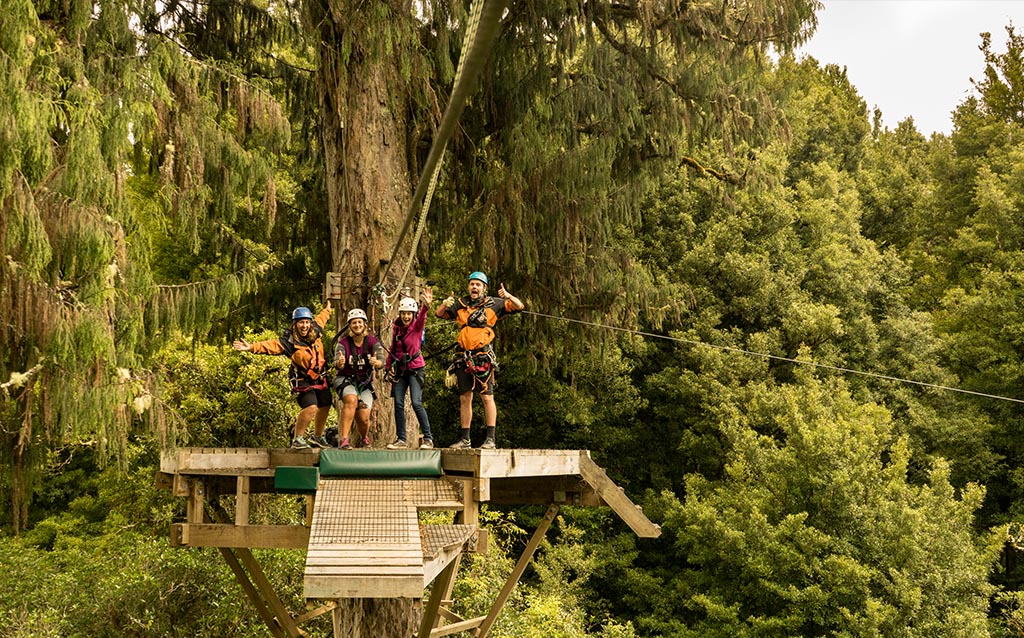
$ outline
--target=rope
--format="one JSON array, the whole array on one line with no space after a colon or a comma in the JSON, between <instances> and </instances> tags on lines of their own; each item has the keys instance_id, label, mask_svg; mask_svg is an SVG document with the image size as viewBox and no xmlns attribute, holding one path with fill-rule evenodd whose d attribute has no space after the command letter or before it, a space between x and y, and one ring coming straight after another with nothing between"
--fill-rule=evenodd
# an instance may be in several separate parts
<instances>
[{"instance_id":1,"label":"rope","mask_svg":"<svg viewBox=\"0 0 1024 638\"><path fill-rule=\"evenodd\" d=\"M416 239L417 243L429 205L428 192L432 194L440 168L440 161L466 103L472 83L477 79L496 38L501 17L505 9L507 0L477 0L473 8L467 32L467 42L470 42L470 30L475 32L470 46L464 46L451 95L422 171L403 226L396 240L386 268L380 279L382 285L390 272L399 250L413 220L422 209L424 213ZM403 282L408 271L409 265L402 277ZM416 243L411 249L414 256Z\"/></svg>"},{"instance_id":2,"label":"rope","mask_svg":"<svg viewBox=\"0 0 1024 638\"><path fill-rule=\"evenodd\" d=\"M711 344L703 342L603 324L525 310L522 314L527 314L620 332L697 346L703 346L724 351L760 357L766 359L808 366L826 370L915 385L929 388L1018 403L1024 403L1022 399L974 391L948 386L836 366L746 350L734 347Z\"/></svg>"}]
</instances>

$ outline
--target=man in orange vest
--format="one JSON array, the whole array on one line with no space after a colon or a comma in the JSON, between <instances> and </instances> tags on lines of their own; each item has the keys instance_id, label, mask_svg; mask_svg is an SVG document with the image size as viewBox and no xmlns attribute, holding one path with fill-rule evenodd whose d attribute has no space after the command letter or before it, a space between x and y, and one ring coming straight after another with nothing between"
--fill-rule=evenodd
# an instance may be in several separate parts
<instances>
[{"instance_id":1,"label":"man in orange vest","mask_svg":"<svg viewBox=\"0 0 1024 638\"><path fill-rule=\"evenodd\" d=\"M434 311L437 317L455 320L460 326L457 342L456 358L453 366L460 394L460 414L461 436L450 448L461 449L472 447L470 439L473 391L479 391L484 407L486 437L480 449L495 449L496 404L493 397L496 363L492 342L495 336L494 327L503 316L521 311L525 308L524 303L506 290L503 283L499 286L497 297L487 296L488 278L483 272L475 271L468 276L467 295L459 299L450 296Z\"/></svg>"}]
</instances>

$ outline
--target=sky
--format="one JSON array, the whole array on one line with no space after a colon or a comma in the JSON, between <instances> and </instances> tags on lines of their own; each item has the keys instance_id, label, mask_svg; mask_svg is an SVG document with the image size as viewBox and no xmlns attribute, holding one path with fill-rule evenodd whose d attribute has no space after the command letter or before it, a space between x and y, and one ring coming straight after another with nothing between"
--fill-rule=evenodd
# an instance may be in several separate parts
<instances>
[{"instance_id":1,"label":"sky","mask_svg":"<svg viewBox=\"0 0 1024 638\"><path fill-rule=\"evenodd\" d=\"M833 63L847 68L847 76L866 103L870 114L876 106L882 111L883 125L891 129L910 115L917 129L927 136L934 132L950 133L952 127L951 113L972 91L971 78L981 78L984 68L980 32L991 32L994 52L1005 53L1006 27L1012 21L1018 34L1024 29L1024 0L823 0L824 8L818 12L818 27L813 38L798 50L798 54L809 54L822 64Z\"/></svg>"}]
</instances>

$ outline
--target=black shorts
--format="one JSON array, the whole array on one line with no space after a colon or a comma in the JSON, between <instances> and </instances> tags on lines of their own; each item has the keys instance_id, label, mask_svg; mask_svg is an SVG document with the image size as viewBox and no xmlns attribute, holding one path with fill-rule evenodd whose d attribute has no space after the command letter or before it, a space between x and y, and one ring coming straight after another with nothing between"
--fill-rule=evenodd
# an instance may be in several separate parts
<instances>
[{"instance_id":1,"label":"black shorts","mask_svg":"<svg viewBox=\"0 0 1024 638\"><path fill-rule=\"evenodd\" d=\"M475 375L463 367L457 367L455 371L458 384L458 389L460 394L464 394L475 390L484 395L493 395L495 384L495 369L492 367L488 376L483 379Z\"/></svg>"},{"instance_id":2,"label":"black shorts","mask_svg":"<svg viewBox=\"0 0 1024 638\"><path fill-rule=\"evenodd\" d=\"M316 405L317 407L322 408L331 406L333 402L331 392L327 387L322 389L312 389L296 393L296 400L301 409Z\"/></svg>"}]
</instances>

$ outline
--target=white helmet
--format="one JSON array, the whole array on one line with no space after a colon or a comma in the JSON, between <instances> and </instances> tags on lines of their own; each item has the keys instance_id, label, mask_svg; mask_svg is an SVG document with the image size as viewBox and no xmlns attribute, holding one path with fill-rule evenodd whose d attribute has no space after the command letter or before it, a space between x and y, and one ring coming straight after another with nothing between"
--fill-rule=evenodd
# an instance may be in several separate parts
<instances>
[{"instance_id":1,"label":"white helmet","mask_svg":"<svg viewBox=\"0 0 1024 638\"><path fill-rule=\"evenodd\" d=\"M416 313L418 310L418 305L415 299L411 297L405 297L400 300L398 307L398 312L411 312Z\"/></svg>"},{"instance_id":2,"label":"white helmet","mask_svg":"<svg viewBox=\"0 0 1024 638\"><path fill-rule=\"evenodd\" d=\"M358 318L366 321L367 317L366 313L361 309L356 308L349 311L347 317L347 323L349 323L353 320Z\"/></svg>"}]
</instances>

